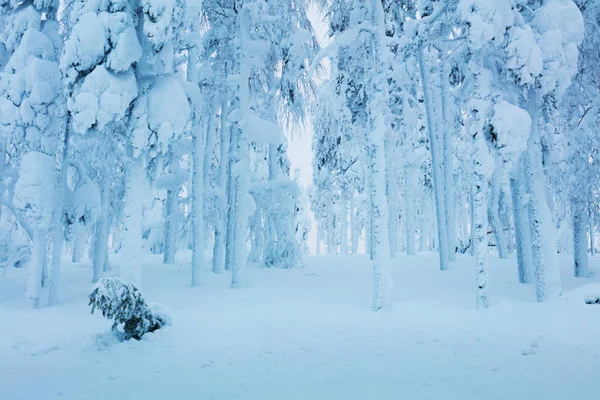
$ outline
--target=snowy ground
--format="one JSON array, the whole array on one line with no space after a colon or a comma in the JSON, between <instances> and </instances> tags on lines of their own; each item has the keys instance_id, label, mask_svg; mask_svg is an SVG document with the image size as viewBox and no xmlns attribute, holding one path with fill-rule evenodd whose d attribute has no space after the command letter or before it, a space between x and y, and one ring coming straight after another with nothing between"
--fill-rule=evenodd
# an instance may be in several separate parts
<instances>
[{"instance_id":1,"label":"snowy ground","mask_svg":"<svg viewBox=\"0 0 600 400\"><path fill-rule=\"evenodd\" d=\"M371 271L366 257L307 257L307 268L295 270L251 269L252 288L228 290L228 274L209 276L201 288L188 288L189 268L185 264L165 266L152 259L145 268L143 293L148 300L159 302L171 309L173 326L149 335L139 342L113 343L107 333L111 323L98 315L90 315L85 298L91 287L89 264L68 264L63 268L62 303L56 307L28 311L22 307L23 271L11 269L0 282L0 398L4 400L94 399L173 400L197 399L316 400L450 399L565 400L596 399L600 394L600 305L585 305L582 297L600 287L591 280L571 279L569 258L561 258L566 293L561 300L546 304L535 304L533 286L517 284L515 260L492 260L490 293L492 308L482 312L474 311L474 276L471 258L462 256L449 272L436 270L436 254L424 254L414 257L400 256L395 263L395 303L392 312L371 312ZM592 271L600 271L600 257L593 257Z\"/></svg>"}]
</instances>

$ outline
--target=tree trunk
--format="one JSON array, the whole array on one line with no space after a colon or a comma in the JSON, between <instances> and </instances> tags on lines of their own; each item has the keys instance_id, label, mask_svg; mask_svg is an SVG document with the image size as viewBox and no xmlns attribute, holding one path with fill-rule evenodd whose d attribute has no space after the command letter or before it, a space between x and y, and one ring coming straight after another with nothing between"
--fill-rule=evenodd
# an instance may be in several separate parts
<instances>
[{"instance_id":1,"label":"tree trunk","mask_svg":"<svg viewBox=\"0 0 600 400\"><path fill-rule=\"evenodd\" d=\"M538 129L538 100L534 88L529 93L528 109L532 122L532 130L527 149L524 154L524 169L526 186L530 197L528 204L528 211L532 243L532 250L537 300L541 302L557 298L562 293L561 282L556 257L555 229L550 211L546 201L545 178L543 171L540 139Z\"/></svg>"},{"instance_id":2,"label":"tree trunk","mask_svg":"<svg viewBox=\"0 0 600 400\"><path fill-rule=\"evenodd\" d=\"M0 137L0 182L4 182L5 169L6 165L7 140L7 138L5 137ZM2 206L0 203L0 220L2 216Z\"/></svg>"},{"instance_id":3,"label":"tree trunk","mask_svg":"<svg viewBox=\"0 0 600 400\"><path fill-rule=\"evenodd\" d=\"M508 249L507 240L499 215L499 208L500 180L500 172L497 168L492 175L490 197L488 207L488 211L489 219L496 242L499 258L504 259L508 258Z\"/></svg>"},{"instance_id":4,"label":"tree trunk","mask_svg":"<svg viewBox=\"0 0 600 400\"><path fill-rule=\"evenodd\" d=\"M515 233L519 282L522 283L533 283L533 258L531 250L531 240L529 228L529 218L527 212L527 206L525 200L523 199L524 193L523 178L521 164L520 162L515 171L515 177L511 178L510 182L513 206L513 216L515 227Z\"/></svg>"},{"instance_id":5,"label":"tree trunk","mask_svg":"<svg viewBox=\"0 0 600 400\"><path fill-rule=\"evenodd\" d=\"M345 194L342 194L341 203L341 221L340 254L343 255L348 255L349 250L348 247L348 204L348 200Z\"/></svg>"},{"instance_id":6,"label":"tree trunk","mask_svg":"<svg viewBox=\"0 0 600 400\"><path fill-rule=\"evenodd\" d=\"M232 174L233 180L233 186L232 207L235 218L233 222L234 226L234 234L232 268L232 275L231 288L238 288L245 287L246 283L246 272L248 252L247 245L249 222L249 217L246 202L250 200L249 187L250 179L248 175L250 170L248 154L249 144L246 137L247 133L238 130L236 137L236 153L235 164L232 164L235 170L235 174Z\"/></svg>"},{"instance_id":7,"label":"tree trunk","mask_svg":"<svg viewBox=\"0 0 600 400\"><path fill-rule=\"evenodd\" d=\"M61 142L61 146L55 157L55 201L52 219L52 256L49 279L48 305L51 306L57 303L59 286L61 261L61 253L64 239L65 229L65 225L63 213L64 209L64 199L66 176L66 169L65 162L67 151L69 138L68 133L68 127L61 129L64 133Z\"/></svg>"},{"instance_id":8,"label":"tree trunk","mask_svg":"<svg viewBox=\"0 0 600 400\"><path fill-rule=\"evenodd\" d=\"M141 280L142 268L141 260L142 248L142 205L140 195L143 191L144 185L144 172L141 159L131 159L127 173L124 200L122 232L121 231L122 245L121 249L122 255L122 262L120 275L122 280L135 286L141 290L142 278Z\"/></svg>"},{"instance_id":9,"label":"tree trunk","mask_svg":"<svg viewBox=\"0 0 600 400\"><path fill-rule=\"evenodd\" d=\"M590 211L589 226L589 230L590 250L590 255L595 255L596 251L595 252L594 223L594 215L593 211Z\"/></svg>"},{"instance_id":10,"label":"tree trunk","mask_svg":"<svg viewBox=\"0 0 600 400\"><path fill-rule=\"evenodd\" d=\"M350 211L351 225L351 253L354 255L358 254L358 247L361 230L359 225L358 208L353 206Z\"/></svg>"},{"instance_id":11,"label":"tree trunk","mask_svg":"<svg viewBox=\"0 0 600 400\"><path fill-rule=\"evenodd\" d=\"M321 226L319 222L317 222L317 227L316 246L316 254L317 256L321 255L321 248L322 234L322 230Z\"/></svg>"},{"instance_id":12,"label":"tree trunk","mask_svg":"<svg viewBox=\"0 0 600 400\"><path fill-rule=\"evenodd\" d=\"M407 165L406 190L405 196L406 204L406 247L407 255L416 255L416 210L415 193L417 189L417 173L416 168L412 165Z\"/></svg>"},{"instance_id":13,"label":"tree trunk","mask_svg":"<svg viewBox=\"0 0 600 400\"><path fill-rule=\"evenodd\" d=\"M384 11L381 1L377 0L371 2L376 31L374 35L374 81L373 92L367 108L372 130L367 137L368 170L370 179L368 184L371 221L371 248L373 263L374 286L373 295L373 307L374 311L391 308L392 298L393 280L391 270L390 249L388 219L388 205L386 197L386 166L385 143L386 125L385 118L388 105L388 96L387 79L384 72L388 69L387 55L388 49L386 44Z\"/></svg>"},{"instance_id":14,"label":"tree trunk","mask_svg":"<svg viewBox=\"0 0 600 400\"><path fill-rule=\"evenodd\" d=\"M40 295L42 284L42 271L46 257L46 240L47 232L42 229L35 229L33 233L31 258L28 264L28 269L25 293L25 298L26 302L30 307L35 308L39 307L40 303Z\"/></svg>"},{"instance_id":15,"label":"tree trunk","mask_svg":"<svg viewBox=\"0 0 600 400\"><path fill-rule=\"evenodd\" d=\"M587 227L588 223L587 218L587 210L579 205L575 200L572 208L573 222L573 246L574 268L574 277L588 277Z\"/></svg>"},{"instance_id":16,"label":"tree trunk","mask_svg":"<svg viewBox=\"0 0 600 400\"><path fill-rule=\"evenodd\" d=\"M105 265L107 264L108 248L109 226L108 215L109 189L107 183L103 181L101 191L101 212L100 217L96 224L93 251L92 265L93 269L93 282L98 282L102 276L105 269Z\"/></svg>"},{"instance_id":17,"label":"tree trunk","mask_svg":"<svg viewBox=\"0 0 600 400\"><path fill-rule=\"evenodd\" d=\"M419 54L420 74L426 109L427 128L429 135L432 163L432 172L435 200L435 206L437 225L437 232L439 257L440 261L440 269L444 270L448 268L449 257L448 252L448 233L446 219L447 217L445 204L444 183L444 155L441 146L442 138L440 138L439 128L435 122L437 120L433 106L433 97L430 92L432 81L430 77L430 66L425 64L424 49L421 49Z\"/></svg>"},{"instance_id":18,"label":"tree trunk","mask_svg":"<svg viewBox=\"0 0 600 400\"><path fill-rule=\"evenodd\" d=\"M456 241L457 237L456 226L454 182L453 155L453 130L454 128L452 115L449 109L451 103L450 98L451 94L449 86L450 73L447 62L443 62L440 71L441 104L442 108L442 116L445 123L441 125L442 131L444 172L444 198L445 210L446 228L448 235L448 253L449 261L456 261Z\"/></svg>"},{"instance_id":19,"label":"tree trunk","mask_svg":"<svg viewBox=\"0 0 600 400\"><path fill-rule=\"evenodd\" d=\"M221 114L220 137L220 155L218 167L219 187L220 200L217 205L218 209L218 215L215 221L215 233L213 249L213 260L212 271L215 273L221 273L225 268L225 242L228 210L227 205L227 193L229 170L229 159L230 133L229 124L227 120L229 112L228 102L222 106Z\"/></svg>"},{"instance_id":20,"label":"tree trunk","mask_svg":"<svg viewBox=\"0 0 600 400\"><path fill-rule=\"evenodd\" d=\"M390 254L391 258L395 257L398 250L399 237L398 234L399 209L398 188L398 176L394 171L388 170L386 174L388 191L387 195L388 203L388 225L390 245Z\"/></svg>"},{"instance_id":21,"label":"tree trunk","mask_svg":"<svg viewBox=\"0 0 600 400\"><path fill-rule=\"evenodd\" d=\"M81 226L77 226L74 236L73 248L72 253L72 262L77 263L81 262L85 248L86 242L86 232L85 227Z\"/></svg>"},{"instance_id":22,"label":"tree trunk","mask_svg":"<svg viewBox=\"0 0 600 400\"><path fill-rule=\"evenodd\" d=\"M191 274L191 286L194 287L200 283L202 273L204 269L204 202L203 204L204 183L205 144L203 138L201 126L196 126L192 137L193 145L193 161L192 184L191 215L192 227L192 251ZM209 122L206 127L207 132L207 136L212 135L212 124Z\"/></svg>"},{"instance_id":23,"label":"tree trunk","mask_svg":"<svg viewBox=\"0 0 600 400\"><path fill-rule=\"evenodd\" d=\"M327 255L333 255L337 254L337 247L335 237L335 217L332 212L331 207L327 215L327 229L326 233L327 237Z\"/></svg>"},{"instance_id":24,"label":"tree trunk","mask_svg":"<svg viewBox=\"0 0 600 400\"><path fill-rule=\"evenodd\" d=\"M177 248L178 213L179 209L178 199L179 195L179 185L168 188L163 212L164 216L164 253L163 262L166 264L173 264L175 261L175 256ZM178 167L178 159L173 152L172 148L169 160L169 169L172 174Z\"/></svg>"},{"instance_id":25,"label":"tree trunk","mask_svg":"<svg viewBox=\"0 0 600 400\"><path fill-rule=\"evenodd\" d=\"M237 211L234 206L236 201L236 181L234 172L232 170L235 165L235 157L236 148L235 146L238 140L238 128L230 125L230 139L229 143L228 172L226 198L227 198L226 205L226 220L225 253L225 270L232 270L235 259L236 224L236 220L238 217L236 214Z\"/></svg>"},{"instance_id":26,"label":"tree trunk","mask_svg":"<svg viewBox=\"0 0 600 400\"><path fill-rule=\"evenodd\" d=\"M474 189L473 202L474 206L473 215L474 219L472 228L474 232L474 241L472 244L474 251L476 271L476 305L478 309L484 309L488 307L489 303L487 290L488 274L488 267L487 259L488 255L487 226L487 221L486 188L489 184L480 172L475 171L474 176Z\"/></svg>"}]
</instances>

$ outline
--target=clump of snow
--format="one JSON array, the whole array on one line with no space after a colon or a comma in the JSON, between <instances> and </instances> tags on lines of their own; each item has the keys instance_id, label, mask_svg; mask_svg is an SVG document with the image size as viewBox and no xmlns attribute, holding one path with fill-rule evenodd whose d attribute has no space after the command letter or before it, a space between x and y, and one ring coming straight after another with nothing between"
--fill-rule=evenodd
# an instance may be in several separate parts
<instances>
[{"instance_id":1,"label":"clump of snow","mask_svg":"<svg viewBox=\"0 0 600 400\"><path fill-rule=\"evenodd\" d=\"M117 72L125 71L142 56L142 49L137 37L135 29L131 27L127 29L118 37L116 46L112 52L108 55L107 62L108 67Z\"/></svg>"},{"instance_id":2,"label":"clump of snow","mask_svg":"<svg viewBox=\"0 0 600 400\"><path fill-rule=\"evenodd\" d=\"M85 225L91 225L97 220L101 212L101 196L97 185L90 181L88 181L75 188L70 197L70 201L66 208L66 215L71 224L78 223Z\"/></svg>"},{"instance_id":3,"label":"clump of snow","mask_svg":"<svg viewBox=\"0 0 600 400\"><path fill-rule=\"evenodd\" d=\"M497 153L502 163L508 164L508 168L517 160L520 155L526 148L532 122L528 112L505 101L502 101L493 107L493 114L491 126L495 134L493 140Z\"/></svg>"},{"instance_id":4,"label":"clump of snow","mask_svg":"<svg viewBox=\"0 0 600 400\"><path fill-rule=\"evenodd\" d=\"M510 30L509 35L508 44L506 48L506 66L514 75L517 83L527 85L532 84L541 73L543 69L543 60L542 51L536 42L533 31L529 25L524 27L514 27Z\"/></svg>"},{"instance_id":5,"label":"clump of snow","mask_svg":"<svg viewBox=\"0 0 600 400\"><path fill-rule=\"evenodd\" d=\"M513 1L479 0L461 0L458 6L459 15L468 25L468 31L467 36L471 46L474 49L479 49L486 45L488 42L493 41L499 44L503 41L506 28L512 25L514 20L514 14L512 9Z\"/></svg>"},{"instance_id":6,"label":"clump of snow","mask_svg":"<svg viewBox=\"0 0 600 400\"><path fill-rule=\"evenodd\" d=\"M14 203L18 210L33 224L41 229L45 229L49 228L51 224L54 201L54 160L52 157L39 152L29 152L23 156L19 169L19 178L15 186L15 190Z\"/></svg>"},{"instance_id":7,"label":"clump of snow","mask_svg":"<svg viewBox=\"0 0 600 400\"><path fill-rule=\"evenodd\" d=\"M101 64L93 70L86 78L69 105L73 115L73 125L76 132L84 133L93 126L102 130L108 123L122 119L125 115L131 103L137 95L138 89L135 75L131 71L117 74L111 72Z\"/></svg>"},{"instance_id":8,"label":"clump of snow","mask_svg":"<svg viewBox=\"0 0 600 400\"><path fill-rule=\"evenodd\" d=\"M132 142L134 150L134 157L140 155L143 149L150 149L150 157L166 150L170 140L182 134L189 123L190 113L190 107L186 93L178 80L170 77L163 77L158 79L148 94L137 99L132 114L134 128Z\"/></svg>"},{"instance_id":9,"label":"clump of snow","mask_svg":"<svg viewBox=\"0 0 600 400\"><path fill-rule=\"evenodd\" d=\"M575 3L570 0L548 0L537 10L531 24L539 36L538 43L542 52L544 63L544 70L540 82L543 94L555 91L560 94L566 90L577 70L578 47L583 39L584 31L584 21L581 12Z\"/></svg>"},{"instance_id":10,"label":"clump of snow","mask_svg":"<svg viewBox=\"0 0 600 400\"><path fill-rule=\"evenodd\" d=\"M562 44L566 44L571 43L580 44L584 36L584 20L580 10L574 2L570 0L547 0L536 12L532 24L540 32L544 32L557 31L561 32Z\"/></svg>"},{"instance_id":11,"label":"clump of snow","mask_svg":"<svg viewBox=\"0 0 600 400\"><path fill-rule=\"evenodd\" d=\"M46 60L53 58L55 51L53 44L45 34L36 29L28 29L23 35L19 46L12 55L6 66L6 72L13 73L24 69L29 62L31 57L35 57Z\"/></svg>"},{"instance_id":12,"label":"clump of snow","mask_svg":"<svg viewBox=\"0 0 600 400\"><path fill-rule=\"evenodd\" d=\"M24 33L29 29L40 30L41 22L41 13L30 4L28 4L15 13L11 13L7 16L3 16L3 25L0 31L0 43L3 43L6 47L8 51L14 51L18 46Z\"/></svg>"},{"instance_id":13,"label":"clump of snow","mask_svg":"<svg viewBox=\"0 0 600 400\"><path fill-rule=\"evenodd\" d=\"M68 81L73 83L77 77L79 73L91 69L104 57L107 44L106 32L101 19L96 13L91 12L81 16L79 20L73 28L69 40L65 42L64 53L61 65L65 71Z\"/></svg>"}]
</instances>

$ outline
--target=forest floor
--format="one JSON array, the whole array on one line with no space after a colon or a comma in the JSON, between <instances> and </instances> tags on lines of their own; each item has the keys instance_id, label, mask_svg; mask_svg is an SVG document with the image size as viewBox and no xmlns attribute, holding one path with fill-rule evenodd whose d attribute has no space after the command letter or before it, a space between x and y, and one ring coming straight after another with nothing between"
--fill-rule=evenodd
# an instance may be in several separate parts
<instances>
[{"instance_id":1,"label":"forest floor","mask_svg":"<svg viewBox=\"0 0 600 400\"><path fill-rule=\"evenodd\" d=\"M250 288L232 290L228 288L229 273L207 276L201 287L189 288L189 266L184 253L178 265L160 265L159 258L149 257L143 271L143 294L149 302L159 302L170 310L174 325L145 336L142 341L117 342L109 332L111 322L89 311L86 298L92 286L90 265L65 263L62 273L61 304L30 311L22 305L25 270L10 269L0 281L0 398L4 400L99 400L116 399L149 400L225 399L262 400L345 400L432 399L573 400L598 398L600 391L600 305L584 305L584 296L600 292L600 257L591 257L592 279L572 279L570 258L560 257L565 294L559 300L543 304L535 303L534 286L517 283L515 260L491 259L490 282L491 307L484 311L474 311L474 266L471 258L461 255L450 271L438 271L436 254L424 253L414 257L400 256L394 262L395 291L392 311L371 312L372 273L366 256L306 257L307 268L291 270L250 269Z\"/></svg>"}]
</instances>

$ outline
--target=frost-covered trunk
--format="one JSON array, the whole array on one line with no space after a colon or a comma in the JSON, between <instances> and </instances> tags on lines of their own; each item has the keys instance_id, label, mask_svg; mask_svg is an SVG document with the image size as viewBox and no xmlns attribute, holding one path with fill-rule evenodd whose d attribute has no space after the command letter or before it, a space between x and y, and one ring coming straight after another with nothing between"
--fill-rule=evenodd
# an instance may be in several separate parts
<instances>
[{"instance_id":1,"label":"frost-covered trunk","mask_svg":"<svg viewBox=\"0 0 600 400\"><path fill-rule=\"evenodd\" d=\"M263 257L264 252L265 248L265 236L263 232L268 230L267 228L273 229L266 226L263 228L261 223L262 221L262 212L257 210L252 216L250 220L250 250L248 258L251 262L255 262L258 263ZM265 221L265 225L270 225L269 221Z\"/></svg>"},{"instance_id":2,"label":"frost-covered trunk","mask_svg":"<svg viewBox=\"0 0 600 400\"><path fill-rule=\"evenodd\" d=\"M321 247L322 235L322 231L321 224L317 222L317 226L316 245L316 254L317 256L321 255Z\"/></svg>"},{"instance_id":3,"label":"frost-covered trunk","mask_svg":"<svg viewBox=\"0 0 600 400\"><path fill-rule=\"evenodd\" d=\"M371 4L375 22L374 45L375 67L373 80L374 86L367 109L371 123L371 131L367 136L367 157L369 177L368 186L371 222L371 254L373 262L374 287L373 294L373 309L377 310L390 308L392 304L392 298L393 280L391 272L391 265L389 241L388 212L388 205L386 197L386 164L385 143L386 125L385 118L388 101L387 97L388 93L387 80L384 72L388 69L384 11L381 1L377 0L372 0Z\"/></svg>"},{"instance_id":4,"label":"frost-covered trunk","mask_svg":"<svg viewBox=\"0 0 600 400\"><path fill-rule=\"evenodd\" d=\"M588 223L587 218L587 210L583 207L575 199L572 203L572 211L573 246L574 268L574 277L588 277L588 255L587 232L587 227Z\"/></svg>"},{"instance_id":5,"label":"frost-covered trunk","mask_svg":"<svg viewBox=\"0 0 600 400\"><path fill-rule=\"evenodd\" d=\"M141 159L131 159L129 163L129 168L127 172L125 192L124 196L123 221L121 234L122 244L121 250L122 256L122 261L120 274L123 281L130 283L141 289L142 278L141 280L142 266L141 260L142 254L142 202L139 193L143 193L144 183L144 171Z\"/></svg>"},{"instance_id":6,"label":"frost-covered trunk","mask_svg":"<svg viewBox=\"0 0 600 400\"><path fill-rule=\"evenodd\" d=\"M334 214L330 208L327 214L327 227L326 231L327 249L327 255L335 255L337 252L337 246L335 238L335 233L336 227Z\"/></svg>"},{"instance_id":7,"label":"frost-covered trunk","mask_svg":"<svg viewBox=\"0 0 600 400\"><path fill-rule=\"evenodd\" d=\"M429 218L429 211L426 205L428 201L427 199L422 199L421 204L421 208L419 218L419 225L420 223L419 232L419 251L422 252L430 250L428 244L430 232L429 225L431 222Z\"/></svg>"},{"instance_id":8,"label":"frost-covered trunk","mask_svg":"<svg viewBox=\"0 0 600 400\"><path fill-rule=\"evenodd\" d=\"M516 175L510 181L513 209L513 216L515 228L515 238L517 254L518 275L520 283L533 283L533 263L529 225L529 219L527 211L527 206L524 198L523 173L522 175L521 163L518 163L514 173Z\"/></svg>"},{"instance_id":9,"label":"frost-covered trunk","mask_svg":"<svg viewBox=\"0 0 600 400\"><path fill-rule=\"evenodd\" d=\"M368 137L369 148L368 152L370 177L369 198L371 222L371 253L373 261L374 284L373 303L374 311L391 307L391 295L393 283L391 273L391 265L388 232L387 201L385 197L385 166L383 137L385 128L383 114L375 119L374 130Z\"/></svg>"},{"instance_id":10,"label":"frost-covered trunk","mask_svg":"<svg viewBox=\"0 0 600 400\"><path fill-rule=\"evenodd\" d=\"M221 113L220 136L220 145L219 143L220 155L218 169L218 192L220 197L217 205L218 209L218 215L215 221L215 232L213 250L213 258L212 271L215 273L221 273L225 268L225 243L227 220L227 190L229 170L229 157L230 135L229 125L227 119L229 113L228 102L222 105Z\"/></svg>"},{"instance_id":11,"label":"frost-covered trunk","mask_svg":"<svg viewBox=\"0 0 600 400\"><path fill-rule=\"evenodd\" d=\"M429 135L432 164L432 172L435 201L435 208L437 224L437 229L438 247L440 263L440 269L444 270L448 268L449 255L448 254L448 242L447 217L445 204L446 200L444 193L444 169L443 138L440 138L439 128L433 104L434 99L430 91L432 83L429 62L424 55L425 49L421 49L419 53L419 60L421 80L426 109L427 130Z\"/></svg>"},{"instance_id":12,"label":"frost-covered trunk","mask_svg":"<svg viewBox=\"0 0 600 400\"><path fill-rule=\"evenodd\" d=\"M476 270L476 305L478 309L482 309L487 308L489 304L487 287L488 279L488 263L487 220L486 189L488 185L487 178L479 171L474 171L473 184L473 203L474 207L473 212L473 232L474 241L472 245L474 249L475 264Z\"/></svg>"},{"instance_id":13,"label":"frost-covered trunk","mask_svg":"<svg viewBox=\"0 0 600 400\"><path fill-rule=\"evenodd\" d=\"M39 307L40 301L40 295L42 284L42 271L44 267L46 256L46 240L47 232L42 229L36 229L33 231L32 246L32 251L30 260L28 264L28 269L25 293L25 299L27 304L33 308Z\"/></svg>"},{"instance_id":14,"label":"frost-covered trunk","mask_svg":"<svg viewBox=\"0 0 600 400\"><path fill-rule=\"evenodd\" d=\"M589 224L589 228L588 233L589 231L590 251L590 255L593 255L592 256L596 253L595 249L594 232L594 214L592 210L590 213Z\"/></svg>"},{"instance_id":15,"label":"frost-covered trunk","mask_svg":"<svg viewBox=\"0 0 600 400\"><path fill-rule=\"evenodd\" d=\"M54 158L55 168L55 200L52 218L52 259L50 268L49 279L48 306L56 304L58 300L58 296L62 250L65 232L64 209L64 200L66 176L66 167L65 162L69 138L66 126L62 129L63 135L60 141L61 145L57 153Z\"/></svg>"},{"instance_id":16,"label":"frost-covered trunk","mask_svg":"<svg viewBox=\"0 0 600 400\"><path fill-rule=\"evenodd\" d=\"M4 181L5 169L6 164L7 142L7 138L3 136L1 137L0 138L0 182ZM0 219L2 216L2 205L0 205Z\"/></svg>"},{"instance_id":17,"label":"frost-covered trunk","mask_svg":"<svg viewBox=\"0 0 600 400\"><path fill-rule=\"evenodd\" d=\"M232 170L235 164L235 154L236 150L235 145L238 140L239 132L238 128L230 125L229 128L230 132L229 141L227 179L226 202L226 219L225 254L224 261L225 270L232 270L235 256L236 227L237 211L235 207L236 185L235 175Z\"/></svg>"},{"instance_id":18,"label":"frost-covered trunk","mask_svg":"<svg viewBox=\"0 0 600 400\"><path fill-rule=\"evenodd\" d=\"M101 212L95 228L92 262L93 274L92 282L98 282L106 269L105 267L108 263L108 254L109 223L108 219L109 195L109 188L107 183L103 181L101 192Z\"/></svg>"},{"instance_id":19,"label":"frost-covered trunk","mask_svg":"<svg viewBox=\"0 0 600 400\"><path fill-rule=\"evenodd\" d=\"M475 232L473 228L474 221L475 217L474 212L474 195L473 184L469 189L469 200L470 222L470 239L471 243L470 250L471 256L475 256L474 242L475 240Z\"/></svg>"},{"instance_id":20,"label":"frost-covered trunk","mask_svg":"<svg viewBox=\"0 0 600 400\"><path fill-rule=\"evenodd\" d=\"M204 154L205 149L201 126L195 126L192 138L193 144L193 155L192 190L191 209L192 231L192 251L191 274L191 286L194 287L200 283L201 275L204 268L204 204L203 200L204 184L204 163L205 159ZM207 126L207 136L212 134L210 122Z\"/></svg>"},{"instance_id":21,"label":"frost-covered trunk","mask_svg":"<svg viewBox=\"0 0 600 400\"><path fill-rule=\"evenodd\" d=\"M348 211L349 207L348 206L349 202L345 194L342 194L341 205L341 222L340 253L342 255L348 255L349 250L348 247Z\"/></svg>"},{"instance_id":22,"label":"frost-covered trunk","mask_svg":"<svg viewBox=\"0 0 600 400\"><path fill-rule=\"evenodd\" d=\"M232 169L231 177L233 178L232 193L232 212L229 217L234 216L234 224L232 257L232 275L231 288L238 288L246 286L246 272L248 252L247 245L248 239L249 217L247 210L249 206L247 203L250 199L249 188L250 181L249 172L249 144L246 138L246 133L236 128L237 133L232 136L232 142L236 143L236 148L234 160L231 167Z\"/></svg>"},{"instance_id":23,"label":"frost-covered trunk","mask_svg":"<svg viewBox=\"0 0 600 400\"><path fill-rule=\"evenodd\" d=\"M85 227L78 225L74 234L74 238L72 254L72 262L76 263L81 262L84 252L86 244L86 232Z\"/></svg>"},{"instance_id":24,"label":"frost-covered trunk","mask_svg":"<svg viewBox=\"0 0 600 400\"><path fill-rule=\"evenodd\" d=\"M166 264L173 264L175 261L175 256L177 248L178 212L178 202L179 186L174 184L167 189L166 198L164 208L164 247L163 262ZM170 172L175 174L175 171L178 167L178 158L173 154L173 150L171 150L169 164ZM194 163L196 162L194 158Z\"/></svg>"},{"instance_id":25,"label":"frost-covered trunk","mask_svg":"<svg viewBox=\"0 0 600 400\"><path fill-rule=\"evenodd\" d=\"M448 235L448 253L449 261L456 261L456 240L457 236L456 227L454 180L453 155L453 120L449 108L451 104L449 82L450 73L447 62L442 61L442 65L440 69L441 96L442 114L444 123L441 125L443 138L444 180L444 199L446 222L446 227Z\"/></svg>"},{"instance_id":26,"label":"frost-covered trunk","mask_svg":"<svg viewBox=\"0 0 600 400\"><path fill-rule=\"evenodd\" d=\"M508 247L507 240L502 223L499 216L499 204L500 186L501 172L498 167L492 176L491 183L489 204L488 205L488 209L489 221L496 240L498 255L502 260L508 257Z\"/></svg>"},{"instance_id":27,"label":"frost-covered trunk","mask_svg":"<svg viewBox=\"0 0 600 400\"><path fill-rule=\"evenodd\" d=\"M351 208L350 213L351 223L351 253L354 255L358 253L358 247L361 230L359 224L358 209Z\"/></svg>"},{"instance_id":28,"label":"frost-covered trunk","mask_svg":"<svg viewBox=\"0 0 600 400\"><path fill-rule=\"evenodd\" d=\"M415 194L417 190L417 171L415 167L409 164L406 170L406 191L404 195L406 204L405 208L406 234L406 249L407 255L415 255L416 253L416 198Z\"/></svg>"},{"instance_id":29,"label":"frost-covered trunk","mask_svg":"<svg viewBox=\"0 0 600 400\"><path fill-rule=\"evenodd\" d=\"M388 192L387 196L388 200L388 225L390 245L390 256L394 258L398 250L399 238L398 234L399 216L399 205L398 182L398 177L395 171L388 169L386 176L387 176L387 184Z\"/></svg>"},{"instance_id":30,"label":"frost-covered trunk","mask_svg":"<svg viewBox=\"0 0 600 400\"><path fill-rule=\"evenodd\" d=\"M539 112L538 107L538 99L534 89L529 93L528 109L532 122L528 148L524 154L524 165L525 181L528 193L530 197L528 203L528 211L531 235L534 272L537 300L541 302L556 298L562 293L560 276L557 263L555 229L550 210L546 201L545 177L543 171L540 137L538 127Z\"/></svg>"},{"instance_id":31,"label":"frost-covered trunk","mask_svg":"<svg viewBox=\"0 0 600 400\"><path fill-rule=\"evenodd\" d=\"M371 230L372 224L372 220L370 214L369 215L366 219L364 228L365 230L365 246L366 252L369 256L372 261L372 228Z\"/></svg>"}]
</instances>

